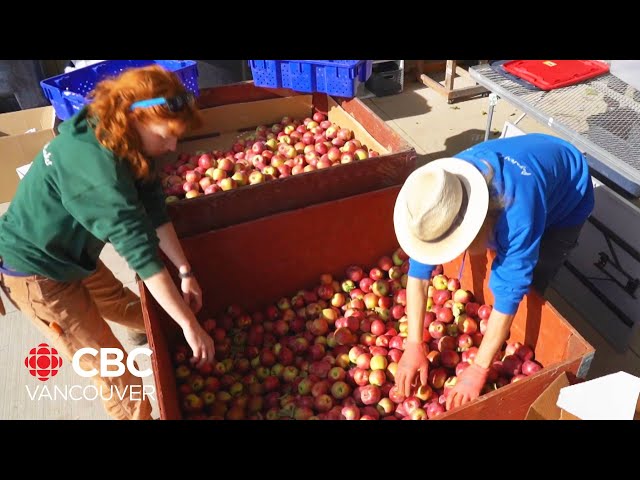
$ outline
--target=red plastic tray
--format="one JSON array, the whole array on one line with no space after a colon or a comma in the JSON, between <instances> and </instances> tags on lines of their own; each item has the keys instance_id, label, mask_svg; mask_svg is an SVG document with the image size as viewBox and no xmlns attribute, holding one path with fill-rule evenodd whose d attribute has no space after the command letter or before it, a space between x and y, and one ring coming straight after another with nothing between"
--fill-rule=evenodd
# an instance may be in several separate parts
<instances>
[{"instance_id":1,"label":"red plastic tray","mask_svg":"<svg viewBox=\"0 0 640 480\"><path fill-rule=\"evenodd\" d=\"M544 90L549 90L569 86L605 73L609 72L609 65L603 62L592 60L513 60L504 64L503 67L506 71L518 77L523 79Z\"/></svg>"}]
</instances>

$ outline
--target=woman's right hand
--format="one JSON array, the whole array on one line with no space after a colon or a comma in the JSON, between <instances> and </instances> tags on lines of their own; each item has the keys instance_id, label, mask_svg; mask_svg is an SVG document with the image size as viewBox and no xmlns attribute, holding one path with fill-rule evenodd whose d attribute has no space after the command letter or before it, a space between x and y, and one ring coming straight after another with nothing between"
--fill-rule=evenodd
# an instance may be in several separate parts
<instances>
[{"instance_id":1,"label":"woman's right hand","mask_svg":"<svg viewBox=\"0 0 640 480\"><path fill-rule=\"evenodd\" d=\"M417 342L407 340L405 344L405 348L402 356L399 362L395 377L395 383L400 394L409 397L412 393L412 387L415 378L418 372L420 373L420 381L422 385L427 385L429 364L425 344L421 341Z\"/></svg>"},{"instance_id":2,"label":"woman's right hand","mask_svg":"<svg viewBox=\"0 0 640 480\"><path fill-rule=\"evenodd\" d=\"M215 360L215 348L213 340L195 319L188 326L183 329L183 332L186 340L193 352L192 363L195 363L197 367L200 367L206 363L213 363Z\"/></svg>"}]
</instances>

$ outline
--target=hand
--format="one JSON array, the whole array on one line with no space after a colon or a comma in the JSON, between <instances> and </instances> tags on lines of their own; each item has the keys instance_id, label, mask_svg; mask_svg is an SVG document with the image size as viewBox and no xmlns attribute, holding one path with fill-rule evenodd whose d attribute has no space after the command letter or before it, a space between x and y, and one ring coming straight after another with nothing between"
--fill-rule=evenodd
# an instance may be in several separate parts
<instances>
[{"instance_id":1,"label":"hand","mask_svg":"<svg viewBox=\"0 0 640 480\"><path fill-rule=\"evenodd\" d=\"M462 372L455 386L449 393L446 399L446 409L455 408L475 399L480 395L480 393L486 382L489 371L489 368L485 368L473 363Z\"/></svg>"},{"instance_id":2,"label":"hand","mask_svg":"<svg viewBox=\"0 0 640 480\"><path fill-rule=\"evenodd\" d=\"M196 314L201 310L202 306L202 292L200 287L195 277L192 276L187 278L182 279L181 284L181 291L182 291L184 300L193 312Z\"/></svg>"},{"instance_id":3,"label":"hand","mask_svg":"<svg viewBox=\"0 0 640 480\"><path fill-rule=\"evenodd\" d=\"M215 348L213 339L211 338L195 319L186 329L182 329L186 340L193 352L193 357L190 361L200 367L206 363L214 363L215 359Z\"/></svg>"},{"instance_id":4,"label":"hand","mask_svg":"<svg viewBox=\"0 0 640 480\"><path fill-rule=\"evenodd\" d=\"M398 391L402 395L407 396L411 396L411 388L414 382L417 373L420 372L420 381L422 385L427 385L429 363L427 359L426 345L422 342L407 341L405 345L405 349L399 362L395 377L395 381Z\"/></svg>"}]
</instances>

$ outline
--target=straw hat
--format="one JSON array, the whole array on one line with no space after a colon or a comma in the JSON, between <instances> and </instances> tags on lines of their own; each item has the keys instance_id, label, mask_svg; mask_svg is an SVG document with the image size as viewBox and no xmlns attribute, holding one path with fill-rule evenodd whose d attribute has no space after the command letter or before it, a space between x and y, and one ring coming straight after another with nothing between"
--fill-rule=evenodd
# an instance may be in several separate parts
<instances>
[{"instance_id":1,"label":"straw hat","mask_svg":"<svg viewBox=\"0 0 640 480\"><path fill-rule=\"evenodd\" d=\"M410 257L421 263L435 265L448 262L456 258L467 249L478 233L485 219L488 210L489 194L485 178L477 168L470 163L456 158L443 158L429 163L411 173L404 184L396 200L394 211L394 227L399 244Z\"/></svg>"}]
</instances>

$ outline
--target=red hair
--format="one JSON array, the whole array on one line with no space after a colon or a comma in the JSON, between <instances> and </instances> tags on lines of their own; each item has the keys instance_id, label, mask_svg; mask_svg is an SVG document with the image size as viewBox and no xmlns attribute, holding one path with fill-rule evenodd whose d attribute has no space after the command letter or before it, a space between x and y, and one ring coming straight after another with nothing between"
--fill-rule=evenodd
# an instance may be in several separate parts
<instances>
[{"instance_id":1,"label":"red hair","mask_svg":"<svg viewBox=\"0 0 640 480\"><path fill-rule=\"evenodd\" d=\"M130 110L131 106L134 102L158 97L173 97L185 94L186 90L177 75L157 65L151 66L128 69L116 77L106 79L98 83L95 88L89 95L91 102L88 106L88 115L97 121L95 130L98 141L117 156L128 161L136 179L147 179L150 174L149 161L142 152L141 140L133 123L134 119L143 124L156 123L167 123L172 134L180 136L188 129L197 128L202 122L196 105L189 105L179 112L172 112L162 106L155 106Z\"/></svg>"}]
</instances>

